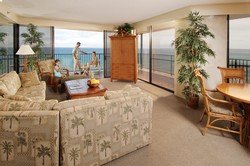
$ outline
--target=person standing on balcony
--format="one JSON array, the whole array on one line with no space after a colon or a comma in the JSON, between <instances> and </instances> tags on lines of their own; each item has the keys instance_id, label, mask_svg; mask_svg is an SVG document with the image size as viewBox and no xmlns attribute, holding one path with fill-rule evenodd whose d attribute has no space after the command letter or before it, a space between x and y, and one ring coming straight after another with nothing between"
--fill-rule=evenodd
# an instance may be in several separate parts
<instances>
[{"instance_id":1,"label":"person standing on balcony","mask_svg":"<svg viewBox=\"0 0 250 166\"><path fill-rule=\"evenodd\" d=\"M78 67L81 72L82 70L82 68L80 63L79 54L80 52L84 54L88 54L87 53L80 50L80 47L81 43L79 42L77 42L75 47L74 48L72 52L74 63L74 74L80 74L78 73L77 73L77 69Z\"/></svg>"}]
</instances>

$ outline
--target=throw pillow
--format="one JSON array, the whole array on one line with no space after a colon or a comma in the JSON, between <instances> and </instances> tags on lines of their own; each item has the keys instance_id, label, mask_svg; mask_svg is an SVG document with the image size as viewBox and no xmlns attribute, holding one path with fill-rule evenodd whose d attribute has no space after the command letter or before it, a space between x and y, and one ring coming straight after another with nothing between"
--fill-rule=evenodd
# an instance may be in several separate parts
<instances>
[{"instance_id":1,"label":"throw pillow","mask_svg":"<svg viewBox=\"0 0 250 166\"><path fill-rule=\"evenodd\" d=\"M39 81L38 75L36 71L32 71L30 72L24 73L20 73L19 75L21 80L22 86L23 87L28 87L36 85L39 85L40 83L40 79Z\"/></svg>"},{"instance_id":2,"label":"throw pillow","mask_svg":"<svg viewBox=\"0 0 250 166\"><path fill-rule=\"evenodd\" d=\"M9 94L8 89L5 84L1 81L0 82L0 96L1 96Z\"/></svg>"},{"instance_id":3,"label":"throw pillow","mask_svg":"<svg viewBox=\"0 0 250 166\"><path fill-rule=\"evenodd\" d=\"M12 100L23 101L33 101L29 98L24 96L18 95L4 95L4 99L5 98Z\"/></svg>"}]
</instances>

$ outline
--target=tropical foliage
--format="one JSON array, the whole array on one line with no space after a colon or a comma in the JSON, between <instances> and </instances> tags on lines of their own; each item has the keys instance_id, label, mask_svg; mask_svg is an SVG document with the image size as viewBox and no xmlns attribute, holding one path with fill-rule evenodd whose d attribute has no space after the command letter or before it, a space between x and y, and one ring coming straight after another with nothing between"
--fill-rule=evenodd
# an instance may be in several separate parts
<instances>
[{"instance_id":1,"label":"tropical foliage","mask_svg":"<svg viewBox=\"0 0 250 166\"><path fill-rule=\"evenodd\" d=\"M92 139L91 134L86 134L84 137L84 143L83 141L84 147L86 150L88 154L89 150L89 147L92 146L93 142L92 144L92 140L91 137Z\"/></svg>"},{"instance_id":2,"label":"tropical foliage","mask_svg":"<svg viewBox=\"0 0 250 166\"><path fill-rule=\"evenodd\" d=\"M44 54L42 50L42 46L44 46L43 38L44 34L45 33L40 32L37 30L37 26L33 25L34 24L29 24L27 27L27 33L22 33L21 36L22 37L24 38L24 44L29 44L32 48L36 55L37 56L29 56L28 63L28 67L32 70L34 70L36 61L44 56Z\"/></svg>"},{"instance_id":3,"label":"tropical foliage","mask_svg":"<svg viewBox=\"0 0 250 166\"><path fill-rule=\"evenodd\" d=\"M1 143L2 149L4 154L6 154L6 161L9 161L9 156L12 154L14 145L9 141L4 141Z\"/></svg>"},{"instance_id":4,"label":"tropical foliage","mask_svg":"<svg viewBox=\"0 0 250 166\"><path fill-rule=\"evenodd\" d=\"M70 151L69 155L70 157L71 162L73 159L73 165L75 166L76 164L76 160L78 160L80 151L78 148L72 148Z\"/></svg>"},{"instance_id":5,"label":"tropical foliage","mask_svg":"<svg viewBox=\"0 0 250 166\"><path fill-rule=\"evenodd\" d=\"M100 149L102 153L104 151L105 157L107 157L107 149L111 149L111 142L110 141L102 140L104 141L100 144L101 148L102 149Z\"/></svg>"},{"instance_id":6,"label":"tropical foliage","mask_svg":"<svg viewBox=\"0 0 250 166\"><path fill-rule=\"evenodd\" d=\"M27 146L26 135L26 133L21 131L20 130L17 134L17 138L18 146L20 146L21 150L21 154L23 151L23 146Z\"/></svg>"},{"instance_id":7,"label":"tropical foliage","mask_svg":"<svg viewBox=\"0 0 250 166\"><path fill-rule=\"evenodd\" d=\"M102 107L102 108L99 109L97 113L98 113L98 116L101 121L101 124L103 124L104 119L106 115L106 109Z\"/></svg>"},{"instance_id":8,"label":"tropical foliage","mask_svg":"<svg viewBox=\"0 0 250 166\"><path fill-rule=\"evenodd\" d=\"M37 157L40 157L38 158L42 157L42 165L45 165L45 158L46 156L51 157L51 155L50 148L47 147L41 144L41 146L37 148L38 152L37 153Z\"/></svg>"},{"instance_id":9,"label":"tropical foliage","mask_svg":"<svg viewBox=\"0 0 250 166\"><path fill-rule=\"evenodd\" d=\"M14 119L17 121L18 121L18 118L16 116L12 115L10 116L6 116L3 118L5 121L9 121L10 122L9 127L9 129L12 129L13 118ZM21 105L17 103L13 104L11 104L9 110L7 111L20 111L21 107Z\"/></svg>"},{"instance_id":10,"label":"tropical foliage","mask_svg":"<svg viewBox=\"0 0 250 166\"><path fill-rule=\"evenodd\" d=\"M137 120L133 120L132 122L131 129L132 127L132 132L135 136L135 132L139 129L138 128Z\"/></svg>"},{"instance_id":11,"label":"tropical foliage","mask_svg":"<svg viewBox=\"0 0 250 166\"><path fill-rule=\"evenodd\" d=\"M1 32L0 33L0 43L4 44L5 38L7 35L7 33ZM0 48L0 56L6 56L7 55L7 51L6 48Z\"/></svg>"},{"instance_id":12,"label":"tropical foliage","mask_svg":"<svg viewBox=\"0 0 250 166\"><path fill-rule=\"evenodd\" d=\"M115 127L114 125L113 131L114 129L113 133L115 140L118 141L119 139L120 129L120 125L116 125Z\"/></svg>"},{"instance_id":13,"label":"tropical foliage","mask_svg":"<svg viewBox=\"0 0 250 166\"><path fill-rule=\"evenodd\" d=\"M74 119L71 120L72 125L71 126L72 129L76 128L76 133L78 136L79 130L79 126L83 126L84 128L84 119L80 117L74 116Z\"/></svg>"},{"instance_id":14,"label":"tropical foliage","mask_svg":"<svg viewBox=\"0 0 250 166\"><path fill-rule=\"evenodd\" d=\"M126 118L128 121L129 117L129 113L132 113L132 106L126 105L124 108L124 114L126 114Z\"/></svg>"},{"instance_id":15,"label":"tropical foliage","mask_svg":"<svg viewBox=\"0 0 250 166\"><path fill-rule=\"evenodd\" d=\"M194 71L195 69L199 69L201 74L206 78L208 78L208 74L201 68L207 63L206 56L216 56L213 50L209 48L208 43L204 40L208 37L214 38L214 36L209 30L208 26L203 23L204 17L198 14L200 12L191 12L187 18L189 24L188 28L181 29L177 31L178 36L173 43L175 46L176 52L178 57L177 61L180 65L180 68L178 72L179 76L178 77L178 82L184 85L183 94L188 99L192 96L196 96L200 93L199 82L195 76Z\"/></svg>"},{"instance_id":16,"label":"tropical foliage","mask_svg":"<svg viewBox=\"0 0 250 166\"><path fill-rule=\"evenodd\" d=\"M133 27L128 23L124 23L124 24L119 26L116 28L118 36L119 35L131 35L131 31L132 33Z\"/></svg>"},{"instance_id":17,"label":"tropical foliage","mask_svg":"<svg viewBox=\"0 0 250 166\"><path fill-rule=\"evenodd\" d=\"M129 138L129 131L128 130L124 130L121 135L122 135L122 140L123 140L125 145L127 145Z\"/></svg>"}]
</instances>

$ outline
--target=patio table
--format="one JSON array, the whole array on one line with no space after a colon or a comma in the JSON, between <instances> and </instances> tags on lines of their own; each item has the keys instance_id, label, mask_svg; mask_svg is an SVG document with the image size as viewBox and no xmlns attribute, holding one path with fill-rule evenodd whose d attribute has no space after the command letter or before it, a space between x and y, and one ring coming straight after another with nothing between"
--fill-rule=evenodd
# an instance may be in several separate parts
<instances>
[{"instance_id":1,"label":"patio table","mask_svg":"<svg viewBox=\"0 0 250 166\"><path fill-rule=\"evenodd\" d=\"M217 86L217 90L221 93L240 103L242 103L245 111L245 116L246 118L244 131L244 137L243 141L244 145L250 148L250 84L240 84L226 83L222 83Z\"/></svg>"}]
</instances>

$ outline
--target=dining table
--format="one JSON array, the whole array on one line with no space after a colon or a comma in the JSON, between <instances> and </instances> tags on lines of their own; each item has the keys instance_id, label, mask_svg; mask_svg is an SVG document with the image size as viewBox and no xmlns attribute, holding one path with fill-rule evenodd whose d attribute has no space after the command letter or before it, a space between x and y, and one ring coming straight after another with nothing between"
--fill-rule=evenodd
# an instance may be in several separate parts
<instances>
[{"instance_id":1,"label":"dining table","mask_svg":"<svg viewBox=\"0 0 250 166\"><path fill-rule=\"evenodd\" d=\"M234 101L242 104L244 111L245 121L244 136L243 140L243 144L249 148L250 148L250 84L244 83L246 84L228 83L222 83L217 86L217 90L225 96L229 97L230 98Z\"/></svg>"}]
</instances>

